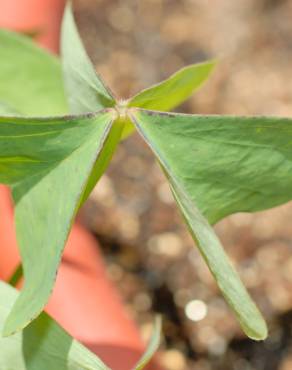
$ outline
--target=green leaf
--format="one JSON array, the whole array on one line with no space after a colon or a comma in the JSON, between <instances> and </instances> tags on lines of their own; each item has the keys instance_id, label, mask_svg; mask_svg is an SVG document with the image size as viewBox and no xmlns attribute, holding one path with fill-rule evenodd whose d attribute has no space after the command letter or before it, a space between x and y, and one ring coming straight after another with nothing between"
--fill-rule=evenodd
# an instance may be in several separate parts
<instances>
[{"instance_id":1,"label":"green leaf","mask_svg":"<svg viewBox=\"0 0 292 370\"><path fill-rule=\"evenodd\" d=\"M193 93L201 87L204 82L208 79L216 64L216 61L213 60L202 63L194 64L181 69L172 75L167 79L140 92L129 100L126 105L129 107L137 107L154 110L165 111L172 110L189 98ZM133 124L128 120L125 124L122 138L127 138L134 130Z\"/></svg>"},{"instance_id":2,"label":"green leaf","mask_svg":"<svg viewBox=\"0 0 292 370\"><path fill-rule=\"evenodd\" d=\"M21 332L6 338L0 338L0 369L7 370L50 370L54 369L63 370L78 370L82 369L91 370L108 370L109 368L98 358L68 334L51 318L43 312L35 321ZM7 284L0 282L0 328L1 332L6 317L15 301L19 293Z\"/></svg>"},{"instance_id":3,"label":"green leaf","mask_svg":"<svg viewBox=\"0 0 292 370\"><path fill-rule=\"evenodd\" d=\"M191 65L180 70L164 81L142 91L129 100L128 107L137 107L155 110L165 111L174 109L192 95L208 78L216 63L215 61L207 61L207 62Z\"/></svg>"},{"instance_id":4,"label":"green leaf","mask_svg":"<svg viewBox=\"0 0 292 370\"><path fill-rule=\"evenodd\" d=\"M8 31L0 30L0 99L5 105L13 107L14 110L23 114L33 116L41 116L66 114L68 110L63 87L61 68L58 59L44 50L38 47L27 37Z\"/></svg>"},{"instance_id":5,"label":"green leaf","mask_svg":"<svg viewBox=\"0 0 292 370\"><path fill-rule=\"evenodd\" d=\"M267 209L287 202L292 199L292 120L284 118L217 116L185 115L167 114L163 115L141 112L137 114L142 117L144 122L148 121L149 129L154 130L156 135L160 134L158 148L172 152L170 167L178 171L179 177L185 179L187 191L192 193L192 197L201 211L212 224L230 214L237 212L252 212Z\"/></svg>"},{"instance_id":6,"label":"green leaf","mask_svg":"<svg viewBox=\"0 0 292 370\"><path fill-rule=\"evenodd\" d=\"M154 325L154 328L149 343L145 352L134 368L134 370L141 370L146 366L153 356L158 349L160 344L161 326L161 317L156 317Z\"/></svg>"},{"instance_id":7,"label":"green leaf","mask_svg":"<svg viewBox=\"0 0 292 370\"><path fill-rule=\"evenodd\" d=\"M115 105L115 101L111 93L97 74L85 50L77 30L74 20L71 5L68 1L65 11L62 26L62 60L64 81L70 109L70 113L77 114L85 113L95 111L105 107L110 107ZM95 185L106 169L119 142L123 129L123 125L121 121L120 124L115 125L108 137L98 159L93 167L92 171L80 202L80 207L85 202Z\"/></svg>"},{"instance_id":8,"label":"green leaf","mask_svg":"<svg viewBox=\"0 0 292 370\"><path fill-rule=\"evenodd\" d=\"M40 313L47 301L54 283L63 248L90 173L101 152L107 137L111 129L115 114L113 110L108 111L104 110L98 113L72 117L42 118L28 118L0 117L0 182L11 186L16 207L15 212L16 231L24 269L25 285L8 318L4 328L4 335L8 335L24 327Z\"/></svg>"},{"instance_id":9,"label":"green leaf","mask_svg":"<svg viewBox=\"0 0 292 370\"><path fill-rule=\"evenodd\" d=\"M6 102L0 101L0 115L7 116L15 116L19 115L19 112L8 103Z\"/></svg>"},{"instance_id":10,"label":"green leaf","mask_svg":"<svg viewBox=\"0 0 292 370\"><path fill-rule=\"evenodd\" d=\"M261 199L271 205L271 199L265 200L261 189L253 188L257 184L261 187L269 174L273 173L273 180L268 180L283 189L285 175L286 191L288 191L289 176L292 172L292 151L287 150L291 144L291 139L288 134L292 132L291 121L282 119L253 119L229 117L208 117L192 115L171 114L139 110L132 110L132 116L137 128L157 157L166 174L177 202L191 231L192 235L227 301L235 313L243 329L248 336L254 339L264 339L268 333L264 320L249 296L219 242L211 227L198 210L202 207L210 207L208 216L214 221L214 215L232 204L234 212L240 210L238 198L234 204L233 196L240 197L242 207L250 201L247 195L254 196L254 192L259 192ZM278 197L277 190L271 188L269 194ZM240 196L241 191L246 192Z\"/></svg>"},{"instance_id":11,"label":"green leaf","mask_svg":"<svg viewBox=\"0 0 292 370\"><path fill-rule=\"evenodd\" d=\"M100 77L96 73L94 68L87 55L77 31L72 12L70 3L68 3L65 10L62 27L62 37L61 41L63 71L65 86L71 113L77 113L75 114L97 111L105 107L111 107L115 105L115 100L108 88L106 88Z\"/></svg>"}]
</instances>

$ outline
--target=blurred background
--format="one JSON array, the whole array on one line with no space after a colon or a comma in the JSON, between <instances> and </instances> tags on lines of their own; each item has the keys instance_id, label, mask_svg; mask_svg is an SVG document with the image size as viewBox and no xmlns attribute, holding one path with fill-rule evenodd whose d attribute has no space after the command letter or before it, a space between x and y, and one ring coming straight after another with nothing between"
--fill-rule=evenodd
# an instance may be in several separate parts
<instances>
[{"instance_id":1,"label":"blurred background","mask_svg":"<svg viewBox=\"0 0 292 370\"><path fill-rule=\"evenodd\" d=\"M257 343L246 338L225 303L183 223L166 182L151 153L138 135L134 134L120 145L110 166L82 210L81 218L99 242L106 260L108 276L118 288L130 315L138 324L143 336L148 337L154 317L159 312L164 318L164 336L161 351L161 362L166 370L292 370L292 203L257 214L236 214L220 222L215 228L244 282L269 322L270 336L265 342ZM73 4L78 27L88 52L97 70L118 97L127 98L142 89L161 80L185 65L216 57L219 61L218 67L204 87L178 110L185 113L292 116L292 86L290 82L292 54L292 0L180 0L73 0Z\"/></svg>"},{"instance_id":2,"label":"blurred background","mask_svg":"<svg viewBox=\"0 0 292 370\"><path fill-rule=\"evenodd\" d=\"M167 370L292 370L292 204L256 214L235 214L216 225L216 230L245 283L269 322L270 336L264 343L256 343L244 337L223 299L188 233L175 206L167 184L151 154L136 133L121 144L107 173L101 180L83 210L84 220L101 244L107 261L108 274L119 288L130 313L139 324L142 334L148 333L149 325L155 313L162 313L164 318L164 340L161 358ZM178 110L187 113L247 114L292 116L292 84L291 73L292 51L292 2L288 0L217 0L150 0L146 1L74 0L74 7L78 25L88 51L98 71L118 97L126 98L143 88L159 81L183 66L211 58L219 58L218 67L204 87Z\"/></svg>"},{"instance_id":3,"label":"blurred background","mask_svg":"<svg viewBox=\"0 0 292 370\"><path fill-rule=\"evenodd\" d=\"M187 231L175 206L167 184L152 155L138 136L134 135L121 144L107 173L101 180L83 210L83 219L102 245L110 278L118 287L127 305L128 310L139 324L142 334L146 335L155 313L162 313L164 318L164 340L161 353L162 362L167 370L292 370L292 205L288 204L269 211L252 214L235 214L216 225L216 230L246 285L269 322L270 336L264 343L257 343L245 338L224 301ZM288 0L217 0L150 0L146 1L128 0L74 0L74 6L77 23L88 52L98 71L118 97L126 98L142 89L165 78L182 66L218 57L219 63L209 82L178 111L188 113L292 116L292 82L291 73L292 51L292 2Z\"/></svg>"}]
</instances>

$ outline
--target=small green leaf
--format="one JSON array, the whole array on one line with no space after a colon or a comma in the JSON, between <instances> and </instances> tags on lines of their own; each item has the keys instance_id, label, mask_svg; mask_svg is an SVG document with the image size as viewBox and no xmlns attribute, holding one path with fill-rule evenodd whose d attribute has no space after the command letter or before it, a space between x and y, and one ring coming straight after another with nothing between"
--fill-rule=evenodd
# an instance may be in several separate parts
<instances>
[{"instance_id":1,"label":"small green leaf","mask_svg":"<svg viewBox=\"0 0 292 370\"><path fill-rule=\"evenodd\" d=\"M246 151L244 140L238 139L238 153L233 152L230 157L220 148L213 144L224 135L221 131L225 126L225 142L234 144L227 132L233 132L232 139L238 134L240 138L240 130L235 129L235 117L232 125L225 116L222 120L222 126L216 117L207 119L201 116L174 114L138 110L132 110L132 116L138 130L157 157L169 181L176 200L190 229L192 235L227 301L235 313L243 329L248 336L257 340L264 339L267 335L266 325L256 306L252 301L225 253L219 241L208 222L201 214L196 205L200 196L204 197L205 202L208 206L208 194L213 192L213 187L220 186L223 180L226 185L230 180L230 186L242 186L242 181L233 182L231 168L239 174L242 168L243 174L247 175L247 168L251 165L260 167L260 163L249 162L248 155L252 155L253 145L244 157L239 151ZM232 198L234 193L230 192L226 197L217 198L218 207L224 207L224 200ZM216 168L216 164L225 159L225 166ZM283 174L288 168L282 161L283 168L279 171ZM212 140L201 140L204 133ZM206 160L211 156L212 150L214 162ZM263 129L267 126L263 124L255 126ZM288 129L290 122L285 121ZM211 128L207 122L212 122ZM232 168L227 166L232 163ZM209 177L211 171L213 177ZM214 185L209 187L210 182ZM268 160L266 155L264 161ZM247 126L250 121L246 121ZM242 158L246 161L245 165Z\"/></svg>"},{"instance_id":2,"label":"small green leaf","mask_svg":"<svg viewBox=\"0 0 292 370\"><path fill-rule=\"evenodd\" d=\"M0 338L0 369L7 370L50 370L54 369L63 370L109 370L109 368L98 358L68 334L51 318L43 312L35 321L21 332L7 338ZM15 301L18 295L17 291L3 282L0 282L0 331L2 331L4 321Z\"/></svg>"},{"instance_id":3,"label":"small green leaf","mask_svg":"<svg viewBox=\"0 0 292 370\"><path fill-rule=\"evenodd\" d=\"M207 62L191 65L180 70L164 81L142 91L129 100L128 105L130 107L138 107L147 109L165 111L173 109L182 103L194 93L208 78L216 63L215 61L207 61Z\"/></svg>"},{"instance_id":4,"label":"small green leaf","mask_svg":"<svg viewBox=\"0 0 292 370\"><path fill-rule=\"evenodd\" d=\"M160 344L161 328L161 317L156 317L152 334L149 343L145 352L134 368L134 370L141 370L146 366L153 356L158 349Z\"/></svg>"},{"instance_id":5,"label":"small green leaf","mask_svg":"<svg viewBox=\"0 0 292 370\"><path fill-rule=\"evenodd\" d=\"M0 99L6 106L11 107L19 113L31 116L41 116L67 114L68 110L64 92L60 63L57 58L37 46L27 37L8 31L0 30Z\"/></svg>"},{"instance_id":6,"label":"small green leaf","mask_svg":"<svg viewBox=\"0 0 292 370\"><path fill-rule=\"evenodd\" d=\"M105 107L111 107L115 105L115 100L108 88L106 88L100 77L96 73L94 68L87 55L80 38L75 24L70 3L68 3L65 10L62 27L62 40L61 44L62 48L62 58L63 70L66 92L70 108L70 112L77 114L97 111Z\"/></svg>"},{"instance_id":7,"label":"small green leaf","mask_svg":"<svg viewBox=\"0 0 292 370\"><path fill-rule=\"evenodd\" d=\"M15 217L17 236L23 264L25 280L25 285L12 310L4 327L4 335L8 335L26 326L40 313L47 301L54 283L63 248L90 173L103 148L104 144L113 124L116 113L112 110L75 117L39 118L28 118L0 117L0 182L11 186L15 205Z\"/></svg>"},{"instance_id":8,"label":"small green leaf","mask_svg":"<svg viewBox=\"0 0 292 370\"><path fill-rule=\"evenodd\" d=\"M143 90L133 97L127 103L128 107L137 107L154 110L165 111L174 109L186 100L197 90L201 87L204 82L208 79L216 64L216 61L212 60L202 63L194 64L183 68L172 75L167 79L157 84ZM125 124L122 138L127 138L134 130L133 124L128 120Z\"/></svg>"}]
</instances>

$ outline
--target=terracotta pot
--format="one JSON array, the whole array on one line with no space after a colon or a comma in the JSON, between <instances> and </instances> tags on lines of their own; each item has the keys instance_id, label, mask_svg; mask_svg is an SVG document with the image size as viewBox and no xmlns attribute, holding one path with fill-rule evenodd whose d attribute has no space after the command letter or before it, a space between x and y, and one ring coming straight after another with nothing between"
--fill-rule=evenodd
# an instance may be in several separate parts
<instances>
[{"instance_id":1,"label":"terracotta pot","mask_svg":"<svg viewBox=\"0 0 292 370\"><path fill-rule=\"evenodd\" d=\"M137 328L127 315L117 292L107 277L97 241L79 224L75 222L67 244L54 291L47 308L48 312L72 335L81 341L97 354L112 368L122 370L130 369L142 353L144 348ZM38 43L54 52L58 52L60 24L65 0L0 0L0 27L37 35L36 39ZM0 184L0 278L8 279L11 275L20 261L15 234L13 220L13 210L9 192L7 188ZM159 369L153 365L148 368Z\"/></svg>"},{"instance_id":2,"label":"terracotta pot","mask_svg":"<svg viewBox=\"0 0 292 370\"><path fill-rule=\"evenodd\" d=\"M129 370L139 358L144 350L137 328L127 315L119 297L114 287L107 277L104 264L96 241L90 233L79 224L75 222L66 246L53 294L46 309L69 333L82 342L104 360L112 369ZM0 184L0 278L6 280L10 277L20 260L16 242L13 218L13 210L8 189Z\"/></svg>"},{"instance_id":3,"label":"terracotta pot","mask_svg":"<svg viewBox=\"0 0 292 370\"><path fill-rule=\"evenodd\" d=\"M57 53L59 49L59 40L60 26L65 0L0 0L0 24L2 28L10 29L29 34L36 35L36 41L45 47Z\"/></svg>"}]
</instances>

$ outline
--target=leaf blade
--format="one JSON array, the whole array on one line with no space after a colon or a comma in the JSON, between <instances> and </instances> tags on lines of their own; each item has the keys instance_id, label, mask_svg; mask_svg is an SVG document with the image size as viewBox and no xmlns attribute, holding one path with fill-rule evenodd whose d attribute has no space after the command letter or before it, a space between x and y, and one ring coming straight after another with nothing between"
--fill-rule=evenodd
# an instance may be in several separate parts
<instances>
[{"instance_id":1,"label":"leaf blade","mask_svg":"<svg viewBox=\"0 0 292 370\"><path fill-rule=\"evenodd\" d=\"M16 111L23 114L31 116L38 116L59 115L66 114L68 110L64 92L60 63L57 58L37 46L27 37L5 30L0 30L0 100L12 107ZM25 92L22 90L25 86Z\"/></svg>"},{"instance_id":2,"label":"leaf blade","mask_svg":"<svg viewBox=\"0 0 292 370\"><path fill-rule=\"evenodd\" d=\"M166 111L173 109L183 102L195 92L206 80L216 65L216 61L207 61L207 62L195 64L185 67L172 75L167 79L155 85L140 92L129 100L128 105L130 107L136 107L153 110Z\"/></svg>"},{"instance_id":3,"label":"leaf blade","mask_svg":"<svg viewBox=\"0 0 292 370\"><path fill-rule=\"evenodd\" d=\"M115 100L108 88L104 84L100 77L96 73L94 68L86 52L79 36L77 28L75 24L72 12L71 4L68 2L65 9L62 26L61 49L63 72L66 93L71 113L77 114L95 111L107 107L111 107L115 105Z\"/></svg>"},{"instance_id":4,"label":"leaf blade","mask_svg":"<svg viewBox=\"0 0 292 370\"><path fill-rule=\"evenodd\" d=\"M286 202L292 199L292 190L290 185L292 180L292 145L291 141L292 131L292 120L287 118L267 117L205 116L197 115L165 114L152 119L156 132L164 130L158 145L166 149L168 143L175 143L176 156L182 158L182 162L178 164L174 154L171 164L184 177L188 177L188 184L196 184L192 189L197 206L212 225L227 215L237 212L254 212L270 208ZM144 114L144 119L148 118ZM189 151L184 150L189 147Z\"/></svg>"},{"instance_id":5,"label":"leaf blade","mask_svg":"<svg viewBox=\"0 0 292 370\"><path fill-rule=\"evenodd\" d=\"M108 367L98 358L68 334L51 318L43 312L33 323L22 332L6 338L0 337L0 369L23 370L50 370L54 368L61 370L78 370L81 368L95 370L108 370ZM0 281L0 332L6 317L14 303L19 293L6 283Z\"/></svg>"},{"instance_id":6,"label":"leaf blade","mask_svg":"<svg viewBox=\"0 0 292 370\"><path fill-rule=\"evenodd\" d=\"M267 335L266 325L256 306L252 301L225 253L219 241L206 220L201 214L196 205L197 200L196 183L192 181L192 173L196 173L196 167L194 163L194 149L196 145L196 136L191 133L197 120L202 117L145 111L138 109L132 112L132 118L138 130L157 157L166 174L177 202L191 231L191 233L219 286L230 306L233 310L246 334L250 337L257 340L264 339ZM201 157L202 166L212 166L212 164L204 162ZM208 194L203 200L208 203ZM212 150L207 148L207 152Z\"/></svg>"},{"instance_id":7,"label":"leaf blade","mask_svg":"<svg viewBox=\"0 0 292 370\"><path fill-rule=\"evenodd\" d=\"M160 343L161 328L162 324L162 320L160 316L159 316L155 318L154 326L151 337L146 350L136 365L135 364L134 370L141 370L146 366L153 356L159 347Z\"/></svg>"},{"instance_id":8,"label":"leaf blade","mask_svg":"<svg viewBox=\"0 0 292 370\"><path fill-rule=\"evenodd\" d=\"M61 40L62 52L62 62L65 87L69 105L70 113L75 114L80 114L95 111L107 107L111 107L115 105L115 100L111 92L104 84L101 78L97 75L80 38L74 19L70 2L68 2L65 9L62 25L62 36ZM110 161L121 136L123 128L121 124L115 124L109 135L105 146L98 160L94 165L85 190L80 203L80 208L86 200L99 179L102 175Z\"/></svg>"},{"instance_id":9,"label":"leaf blade","mask_svg":"<svg viewBox=\"0 0 292 370\"><path fill-rule=\"evenodd\" d=\"M15 218L17 235L24 269L25 285L12 310L4 327L4 335L8 335L24 327L40 313L46 303L51 292L60 260L62 251L89 175L111 129L114 118L113 111L105 111L97 114L79 116L74 118L30 119L8 117L0 118L0 144L3 149L0 158L0 182L5 183L12 186L15 205Z\"/></svg>"},{"instance_id":10,"label":"leaf blade","mask_svg":"<svg viewBox=\"0 0 292 370\"><path fill-rule=\"evenodd\" d=\"M193 239L197 242L198 247L201 253L227 302L233 311L246 335L252 339L257 340L264 340L267 336L267 326L260 312L252 300L249 294L240 279L237 273L226 254L219 240L206 220L202 216L199 211L193 203L185 199L185 194L181 190L179 186L175 185L171 182L171 187L176 200L188 226Z\"/></svg>"}]
</instances>

